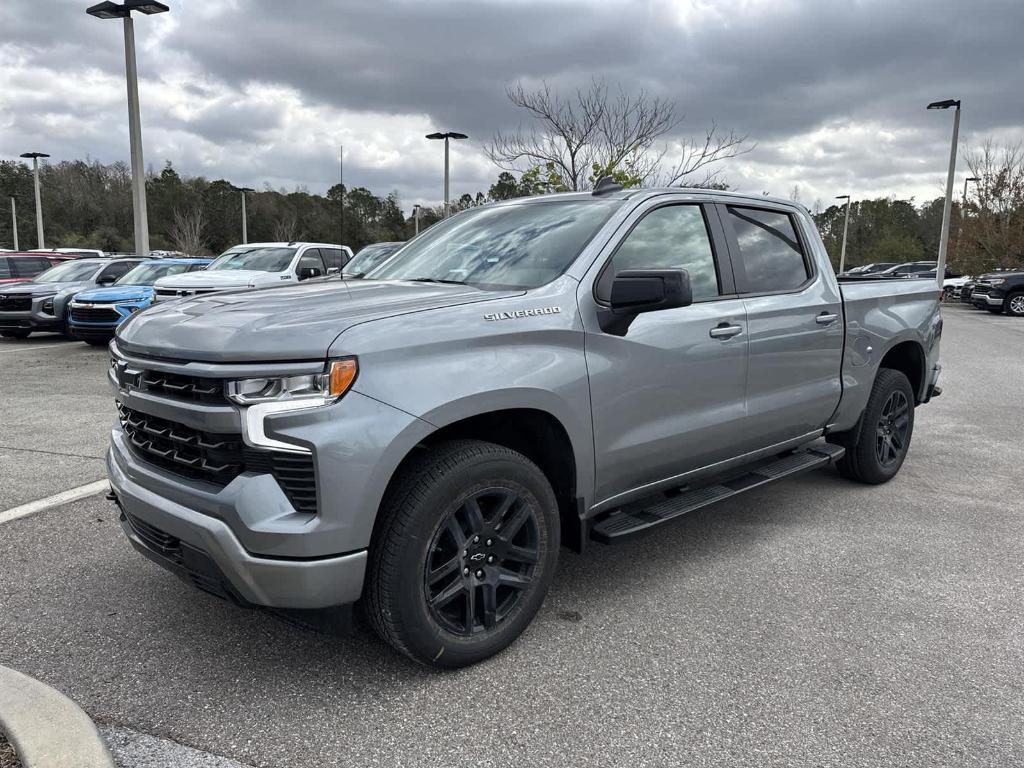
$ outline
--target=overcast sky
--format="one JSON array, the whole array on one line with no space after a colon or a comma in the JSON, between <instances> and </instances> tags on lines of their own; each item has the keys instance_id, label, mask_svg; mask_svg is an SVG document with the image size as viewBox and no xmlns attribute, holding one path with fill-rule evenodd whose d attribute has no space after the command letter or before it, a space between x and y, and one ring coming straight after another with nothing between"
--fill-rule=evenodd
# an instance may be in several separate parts
<instances>
[{"instance_id":1,"label":"overcast sky","mask_svg":"<svg viewBox=\"0 0 1024 768\"><path fill-rule=\"evenodd\" d=\"M323 193L338 177L338 144L345 145L345 181L383 194L396 189L406 210L415 202L433 204L441 198L442 147L422 137L432 130L462 130L473 138L452 147L452 194L486 190L499 172L482 155L481 146L496 130L516 127L521 117L506 103L506 86L547 82L566 92L596 76L673 100L686 116L679 135L699 135L711 122L750 136L757 149L723 167L734 189L787 196L796 184L806 205L848 192L856 198L883 196L931 198L942 194L953 114L924 110L929 100L963 99L962 146L990 137L1013 142L1024 137L1023 1L679 0L620 2L616 0L371 0L362 3L337 0L167 0L171 13L136 18L145 159L157 171L169 159L179 171L261 188L265 183ZM121 22L96 20L83 12L88 3L62 0L4 0L0 5L0 157L13 158L25 151L46 151L56 160L88 157L107 162L129 159Z\"/></svg>"}]
</instances>

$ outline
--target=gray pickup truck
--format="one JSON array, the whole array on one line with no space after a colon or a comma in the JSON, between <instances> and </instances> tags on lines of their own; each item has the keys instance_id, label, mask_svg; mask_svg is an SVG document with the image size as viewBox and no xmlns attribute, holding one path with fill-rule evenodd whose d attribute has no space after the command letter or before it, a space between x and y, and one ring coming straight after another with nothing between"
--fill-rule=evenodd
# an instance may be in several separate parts
<instances>
[{"instance_id":1,"label":"gray pickup truck","mask_svg":"<svg viewBox=\"0 0 1024 768\"><path fill-rule=\"evenodd\" d=\"M296 612L362 603L373 627L396 649L424 663L455 668L481 660L510 644L532 620L546 595L562 545L581 552L587 540L612 544L711 503L782 478L835 462L843 475L865 483L884 483L897 473L908 452L916 408L938 393L940 318L937 287L930 281L875 279L838 282L809 213L788 201L700 190L625 190L602 183L597 191L523 199L468 210L432 227L361 280L330 279L261 291L181 299L140 312L119 326L108 375L119 407L106 464L125 532L138 550L203 590L249 605Z\"/></svg>"}]
</instances>

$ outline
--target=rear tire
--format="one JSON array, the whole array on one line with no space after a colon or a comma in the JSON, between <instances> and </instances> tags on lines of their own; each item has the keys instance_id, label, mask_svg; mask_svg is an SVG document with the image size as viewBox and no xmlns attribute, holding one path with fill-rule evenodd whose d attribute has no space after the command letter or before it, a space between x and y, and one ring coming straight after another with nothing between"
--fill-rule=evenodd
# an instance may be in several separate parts
<instances>
[{"instance_id":1,"label":"rear tire","mask_svg":"<svg viewBox=\"0 0 1024 768\"><path fill-rule=\"evenodd\" d=\"M560 529L558 506L550 484L540 469L523 455L502 446L475 440L458 440L431 446L401 469L384 499L370 555L364 598L367 616L377 633L394 648L420 663L453 669L476 663L506 648L525 630L542 604L557 565Z\"/></svg>"},{"instance_id":2,"label":"rear tire","mask_svg":"<svg viewBox=\"0 0 1024 768\"><path fill-rule=\"evenodd\" d=\"M860 422L847 447L846 453L837 466L842 476L867 484L880 484L888 481L897 474L908 452L913 430L915 395L906 374L892 369L880 368Z\"/></svg>"},{"instance_id":3,"label":"rear tire","mask_svg":"<svg viewBox=\"0 0 1024 768\"><path fill-rule=\"evenodd\" d=\"M31 331L23 330L16 330L14 331L6 331L0 332L0 336L4 338L24 339L29 337Z\"/></svg>"},{"instance_id":4,"label":"rear tire","mask_svg":"<svg viewBox=\"0 0 1024 768\"><path fill-rule=\"evenodd\" d=\"M1018 292L1009 295L1004 302L1004 308L1007 314L1017 317L1024 317L1024 292Z\"/></svg>"},{"instance_id":5,"label":"rear tire","mask_svg":"<svg viewBox=\"0 0 1024 768\"><path fill-rule=\"evenodd\" d=\"M83 340L91 346L100 347L105 347L109 345L109 340L107 339L88 338Z\"/></svg>"}]
</instances>

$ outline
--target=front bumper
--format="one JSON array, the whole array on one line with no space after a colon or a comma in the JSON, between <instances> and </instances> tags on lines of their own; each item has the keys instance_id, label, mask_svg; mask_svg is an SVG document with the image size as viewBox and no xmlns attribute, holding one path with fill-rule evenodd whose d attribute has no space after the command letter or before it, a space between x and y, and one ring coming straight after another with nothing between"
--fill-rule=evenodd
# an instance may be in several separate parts
<instances>
[{"instance_id":1,"label":"front bumper","mask_svg":"<svg viewBox=\"0 0 1024 768\"><path fill-rule=\"evenodd\" d=\"M366 549L336 556L303 559L260 556L247 551L229 527L221 520L198 512L154 493L128 477L119 465L118 448L115 443L107 454L107 466L111 487L123 512L122 526L132 545L147 557L206 591L231 598L240 603L276 608L316 609L354 603L361 594L367 557Z\"/></svg>"},{"instance_id":2,"label":"front bumper","mask_svg":"<svg viewBox=\"0 0 1024 768\"><path fill-rule=\"evenodd\" d=\"M44 302L53 298L53 296L42 297L33 298L30 310L0 312L0 331L15 330L40 331L62 331L62 318L42 311L42 306Z\"/></svg>"},{"instance_id":3,"label":"front bumper","mask_svg":"<svg viewBox=\"0 0 1024 768\"><path fill-rule=\"evenodd\" d=\"M972 302L975 306L980 308L997 307L1002 307L1005 298L1002 293L991 292L982 294L976 293L972 295Z\"/></svg>"}]
</instances>

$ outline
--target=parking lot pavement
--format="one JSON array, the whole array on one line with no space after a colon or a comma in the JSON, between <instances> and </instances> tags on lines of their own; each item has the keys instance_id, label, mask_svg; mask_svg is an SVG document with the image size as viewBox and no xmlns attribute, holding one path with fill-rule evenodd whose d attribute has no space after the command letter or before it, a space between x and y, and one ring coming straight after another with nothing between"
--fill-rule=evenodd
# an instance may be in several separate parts
<instances>
[{"instance_id":1,"label":"parking lot pavement","mask_svg":"<svg viewBox=\"0 0 1024 768\"><path fill-rule=\"evenodd\" d=\"M0 339L0 479L0 511L102 478L105 472L102 459L107 443L106 427L112 422L115 413L109 391L102 375L108 358L106 351L53 334L36 334L25 340Z\"/></svg>"},{"instance_id":2,"label":"parking lot pavement","mask_svg":"<svg viewBox=\"0 0 1024 768\"><path fill-rule=\"evenodd\" d=\"M340 639L297 629L269 615L236 608L194 591L136 554L121 537L113 508L98 496L0 526L0 660L69 694L102 724L149 733L256 766L385 765L506 766L510 765L1007 766L1024 764L1024 507L1020 491L1024 323L953 307L945 311L943 396L919 411L911 453L899 477L883 487L854 486L827 469L778 484L688 516L654 535L616 547L595 546L583 557L565 553L552 592L533 626L510 650L474 668L444 674L420 668L395 655L366 629ZM29 368L36 387L68 368L59 353ZM80 361L79 384L103 372L103 356L67 351ZM95 437L78 431L82 444L98 454L109 411L96 407ZM25 381L18 397L27 409L33 384ZM63 429L63 419L47 414L44 427Z\"/></svg>"}]
</instances>

